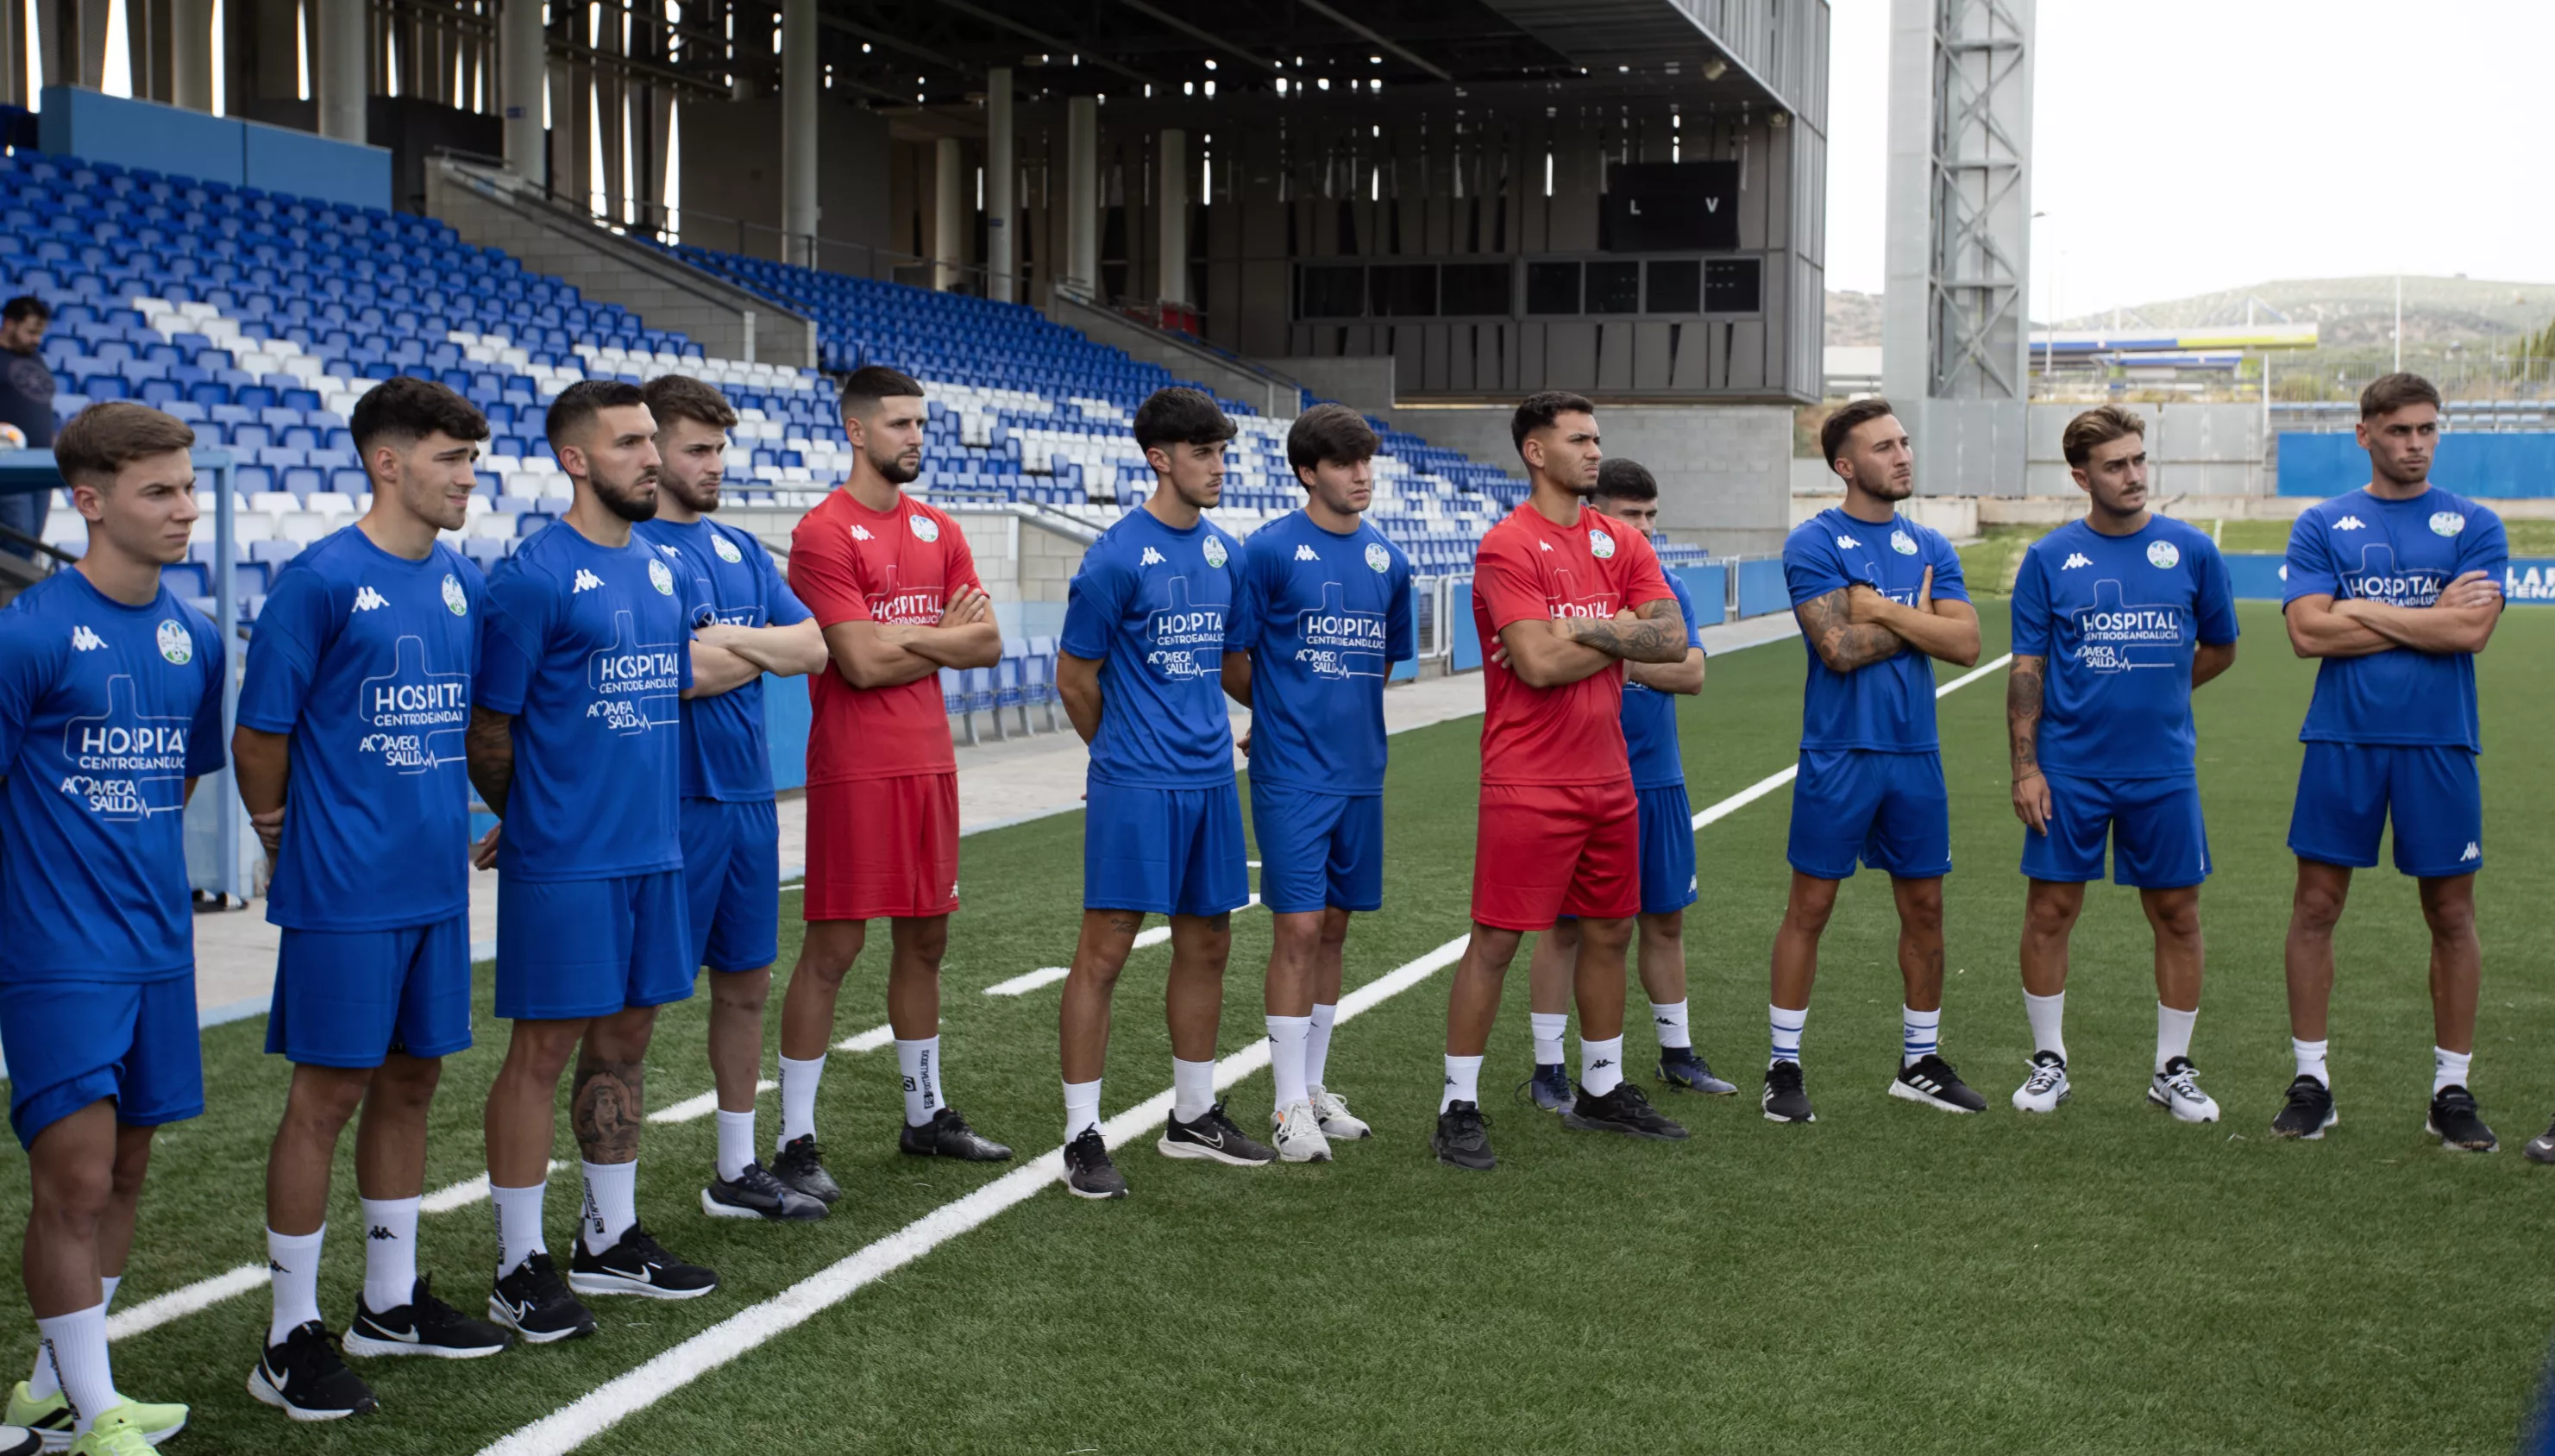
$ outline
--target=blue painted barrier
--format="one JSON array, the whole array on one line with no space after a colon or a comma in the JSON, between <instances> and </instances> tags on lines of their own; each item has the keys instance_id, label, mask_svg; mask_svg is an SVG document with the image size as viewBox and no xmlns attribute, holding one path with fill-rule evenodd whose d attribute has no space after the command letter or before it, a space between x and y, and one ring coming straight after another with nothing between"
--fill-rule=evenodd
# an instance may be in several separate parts
<instances>
[{"instance_id":1,"label":"blue painted barrier","mask_svg":"<svg viewBox=\"0 0 2555 1456\"><path fill-rule=\"evenodd\" d=\"M107 96L97 91L58 86L45 88L37 127L44 152L184 177L386 210L393 206L392 158L387 149L329 139L292 129L205 114L153 102Z\"/></svg>"},{"instance_id":2,"label":"blue painted barrier","mask_svg":"<svg viewBox=\"0 0 2555 1456\"><path fill-rule=\"evenodd\" d=\"M1695 626L1704 627L1718 625L1727 619L1727 567L1717 564L1674 567L1671 572L1686 588L1695 603Z\"/></svg>"},{"instance_id":3,"label":"blue painted barrier","mask_svg":"<svg viewBox=\"0 0 2555 1456\"><path fill-rule=\"evenodd\" d=\"M1791 604L1780 558L1768 557L1738 562L1738 599L1739 615L1742 619L1790 610Z\"/></svg>"},{"instance_id":4,"label":"blue painted barrier","mask_svg":"<svg viewBox=\"0 0 2555 1456\"><path fill-rule=\"evenodd\" d=\"M2284 594L2283 556L2269 553L2226 553L2233 594L2240 600L2283 600ZM2513 604L2555 604L2555 558L2511 558L2507 564L2504 585L2505 602Z\"/></svg>"},{"instance_id":5,"label":"blue painted barrier","mask_svg":"<svg viewBox=\"0 0 2555 1456\"><path fill-rule=\"evenodd\" d=\"M1480 670L1485 658L1474 617L1472 583L1466 580L1453 583L1450 592L1450 612L1453 633L1450 646L1451 671Z\"/></svg>"},{"instance_id":6,"label":"blue painted barrier","mask_svg":"<svg viewBox=\"0 0 2555 1456\"><path fill-rule=\"evenodd\" d=\"M2441 435L2431 474L2433 484L2476 500L2555 497L2555 432L2541 431L2450 432ZM2278 436L2278 495L2323 498L2352 491L2368 483L2371 473L2367 454L2350 433L2283 431Z\"/></svg>"}]
</instances>

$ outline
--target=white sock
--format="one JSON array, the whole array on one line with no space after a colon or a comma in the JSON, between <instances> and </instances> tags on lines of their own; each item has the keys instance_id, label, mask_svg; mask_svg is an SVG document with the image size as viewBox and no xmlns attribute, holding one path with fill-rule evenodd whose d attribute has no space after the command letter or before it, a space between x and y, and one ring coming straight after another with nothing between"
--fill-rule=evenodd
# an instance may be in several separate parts
<instances>
[{"instance_id":1,"label":"white sock","mask_svg":"<svg viewBox=\"0 0 2555 1456\"><path fill-rule=\"evenodd\" d=\"M49 1358L40 1332L39 1343L28 1384L31 1398L40 1400L49 1398L61 1390L53 1364ZM103 1294L102 1307L111 1308L123 1275L108 1275L101 1278Z\"/></svg>"},{"instance_id":2,"label":"white sock","mask_svg":"<svg viewBox=\"0 0 2555 1456\"><path fill-rule=\"evenodd\" d=\"M1098 1129L1102 1079L1095 1078L1087 1082L1062 1084L1066 1115L1065 1142L1070 1143L1083 1133Z\"/></svg>"},{"instance_id":3,"label":"white sock","mask_svg":"<svg viewBox=\"0 0 2555 1456\"><path fill-rule=\"evenodd\" d=\"M1266 1023L1270 1041L1276 1105L1279 1109L1309 1097L1305 1055L1305 1045L1311 1030L1311 1017L1266 1016Z\"/></svg>"},{"instance_id":4,"label":"white sock","mask_svg":"<svg viewBox=\"0 0 2555 1456\"><path fill-rule=\"evenodd\" d=\"M2065 995L2063 991L2046 997L2024 993L2025 1009L2036 1052L2053 1052L2063 1062L2067 1056L2063 1035L2063 1020Z\"/></svg>"},{"instance_id":5,"label":"white sock","mask_svg":"<svg viewBox=\"0 0 2555 1456\"><path fill-rule=\"evenodd\" d=\"M370 1309L382 1315L412 1302L417 1275L416 1239L421 1202L419 1197L386 1200L360 1199L360 1207L366 1236L365 1249L364 1300Z\"/></svg>"},{"instance_id":6,"label":"white sock","mask_svg":"<svg viewBox=\"0 0 2555 1456\"><path fill-rule=\"evenodd\" d=\"M1534 1063L1539 1066L1563 1064L1566 1054L1566 1029L1568 1017L1566 1013L1530 1013L1529 1019L1533 1042Z\"/></svg>"},{"instance_id":7,"label":"white sock","mask_svg":"<svg viewBox=\"0 0 2555 1456\"><path fill-rule=\"evenodd\" d=\"M1930 1012L1920 1012L1902 1006L1902 1066L1909 1066L1926 1056L1937 1052L1939 1044L1940 1008Z\"/></svg>"},{"instance_id":8,"label":"white sock","mask_svg":"<svg viewBox=\"0 0 2555 1456\"><path fill-rule=\"evenodd\" d=\"M273 1301L268 1346L281 1345L288 1334L304 1323L321 1320L316 1289L324 1228L304 1236L286 1236L269 1229L267 1234Z\"/></svg>"},{"instance_id":9,"label":"white sock","mask_svg":"<svg viewBox=\"0 0 2555 1456\"><path fill-rule=\"evenodd\" d=\"M1768 1067L1782 1061L1800 1062L1802 1034L1806 1020L1806 1008L1791 1010L1769 1005L1770 1045Z\"/></svg>"},{"instance_id":10,"label":"white sock","mask_svg":"<svg viewBox=\"0 0 2555 1456\"><path fill-rule=\"evenodd\" d=\"M904 1092L906 1125L918 1127L931 1122L942 1104L938 1076L940 1037L936 1035L913 1040L898 1039L896 1045Z\"/></svg>"},{"instance_id":11,"label":"white sock","mask_svg":"<svg viewBox=\"0 0 2555 1456\"><path fill-rule=\"evenodd\" d=\"M821 1054L814 1059L796 1060L784 1056L777 1057L782 1108L782 1126L776 1150L785 1148L797 1138L814 1136L814 1112L817 1090L826 1060Z\"/></svg>"},{"instance_id":12,"label":"white sock","mask_svg":"<svg viewBox=\"0 0 2555 1456\"><path fill-rule=\"evenodd\" d=\"M1622 1080L1623 1037L1620 1033L1614 1037L1603 1040L1589 1040L1583 1033L1580 1045L1582 1070L1580 1081L1581 1091L1600 1098L1611 1092Z\"/></svg>"},{"instance_id":13,"label":"white sock","mask_svg":"<svg viewBox=\"0 0 2555 1456\"><path fill-rule=\"evenodd\" d=\"M579 1160L586 1194L580 1233L588 1252L601 1252L613 1248L637 1219L635 1204L635 1161L601 1164Z\"/></svg>"},{"instance_id":14,"label":"white sock","mask_svg":"<svg viewBox=\"0 0 2555 1456\"><path fill-rule=\"evenodd\" d=\"M1657 1030L1657 1044L1662 1048L1690 1048L1692 1044L1688 1017L1688 1002L1683 1000L1672 1004L1649 1003L1654 1026Z\"/></svg>"},{"instance_id":15,"label":"white sock","mask_svg":"<svg viewBox=\"0 0 2555 1456\"><path fill-rule=\"evenodd\" d=\"M502 1279L536 1253L548 1252L543 1230L547 1180L523 1187L491 1186L491 1200L499 1253L496 1276Z\"/></svg>"},{"instance_id":16,"label":"white sock","mask_svg":"<svg viewBox=\"0 0 2555 1456\"><path fill-rule=\"evenodd\" d=\"M2157 1008L2157 1031L2154 1070L2161 1074L2170 1060L2177 1057L2187 1057L2198 1010L2179 1011L2166 1007L2159 1001Z\"/></svg>"},{"instance_id":17,"label":"white sock","mask_svg":"<svg viewBox=\"0 0 2555 1456\"><path fill-rule=\"evenodd\" d=\"M2435 1070L2433 1091L2435 1096L2449 1086L2470 1087L2469 1079L2473 1055L2472 1051L2464 1053L2454 1052L2434 1045Z\"/></svg>"},{"instance_id":18,"label":"white sock","mask_svg":"<svg viewBox=\"0 0 2555 1456\"><path fill-rule=\"evenodd\" d=\"M1311 1012L1305 1045L1305 1074L1308 1091L1317 1092L1325 1086L1326 1065L1331 1035L1337 1013L1336 1005L1315 1004Z\"/></svg>"},{"instance_id":19,"label":"white sock","mask_svg":"<svg viewBox=\"0 0 2555 1456\"><path fill-rule=\"evenodd\" d=\"M106 1304L101 1304L69 1314L36 1320L42 1343L40 1354L49 1355L59 1389L63 1393L74 1420L74 1434L86 1434L95 1416L121 1402L113 1385L106 1330Z\"/></svg>"},{"instance_id":20,"label":"white sock","mask_svg":"<svg viewBox=\"0 0 2555 1456\"><path fill-rule=\"evenodd\" d=\"M2330 1079L2326 1066L2329 1039L2303 1040L2292 1036L2291 1041L2297 1076L2313 1076L2330 1089Z\"/></svg>"},{"instance_id":21,"label":"white sock","mask_svg":"<svg viewBox=\"0 0 2555 1456\"><path fill-rule=\"evenodd\" d=\"M1179 1122L1190 1123L1205 1115L1214 1105L1213 1077L1215 1064L1212 1060L1190 1061L1175 1057L1173 1061L1174 1081L1174 1116Z\"/></svg>"},{"instance_id":22,"label":"white sock","mask_svg":"<svg viewBox=\"0 0 2555 1456\"><path fill-rule=\"evenodd\" d=\"M1449 1054L1444 1057L1444 1082L1439 1112L1443 1112L1452 1104L1458 1101L1479 1104L1478 1079L1484 1056L1458 1056Z\"/></svg>"},{"instance_id":23,"label":"white sock","mask_svg":"<svg viewBox=\"0 0 2555 1456\"><path fill-rule=\"evenodd\" d=\"M756 1149L755 1133L756 1111L750 1108L741 1112L731 1112L721 1108L716 1110L716 1168L719 1179L732 1181L741 1176L745 1167L755 1160Z\"/></svg>"}]
</instances>

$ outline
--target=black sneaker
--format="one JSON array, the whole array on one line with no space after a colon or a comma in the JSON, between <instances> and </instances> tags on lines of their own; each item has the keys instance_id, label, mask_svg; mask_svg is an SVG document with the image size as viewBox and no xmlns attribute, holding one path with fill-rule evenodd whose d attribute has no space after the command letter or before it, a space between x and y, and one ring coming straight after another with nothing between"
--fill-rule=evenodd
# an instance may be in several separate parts
<instances>
[{"instance_id":1,"label":"black sneaker","mask_svg":"<svg viewBox=\"0 0 2555 1456\"><path fill-rule=\"evenodd\" d=\"M668 1300L689 1299L715 1290L719 1278L710 1269L682 1264L662 1247L642 1224L633 1223L612 1248L599 1253L589 1250L580 1233L572 1256L568 1283L576 1293L593 1295L626 1294Z\"/></svg>"},{"instance_id":2,"label":"black sneaker","mask_svg":"<svg viewBox=\"0 0 2555 1456\"><path fill-rule=\"evenodd\" d=\"M1456 1101L1440 1112L1431 1147L1440 1161L1449 1165L1475 1170L1490 1170L1498 1164L1487 1134L1489 1119L1474 1102Z\"/></svg>"},{"instance_id":3,"label":"black sneaker","mask_svg":"<svg viewBox=\"0 0 2555 1456\"><path fill-rule=\"evenodd\" d=\"M2270 1125L2273 1136L2287 1139L2318 1140L2339 1121L2333 1097L2327 1085L2313 1076L2300 1074L2288 1085L2284 1107Z\"/></svg>"},{"instance_id":4,"label":"black sneaker","mask_svg":"<svg viewBox=\"0 0 2555 1456\"><path fill-rule=\"evenodd\" d=\"M769 1169L776 1178L792 1189L830 1205L839 1200L843 1192L821 1163L820 1149L813 1135L809 1134L790 1142L779 1152Z\"/></svg>"},{"instance_id":5,"label":"black sneaker","mask_svg":"<svg viewBox=\"0 0 2555 1456\"><path fill-rule=\"evenodd\" d=\"M1125 1177L1117 1169L1099 1131L1091 1127L1072 1140L1063 1151L1067 1188L1076 1196L1094 1200L1123 1198L1129 1195Z\"/></svg>"},{"instance_id":6,"label":"black sneaker","mask_svg":"<svg viewBox=\"0 0 2555 1456\"><path fill-rule=\"evenodd\" d=\"M1659 1076L1670 1090L1690 1092L1713 1096L1734 1095L1737 1090L1736 1084L1717 1076L1701 1056L1690 1047L1662 1048L1659 1057Z\"/></svg>"},{"instance_id":7,"label":"black sneaker","mask_svg":"<svg viewBox=\"0 0 2555 1456\"><path fill-rule=\"evenodd\" d=\"M280 1345L269 1347L246 1381L249 1394L263 1403L282 1408L296 1422L332 1420L375 1411L378 1401L365 1383L344 1365L322 1325L314 1319L294 1329Z\"/></svg>"},{"instance_id":8,"label":"black sneaker","mask_svg":"<svg viewBox=\"0 0 2555 1456\"><path fill-rule=\"evenodd\" d=\"M1656 1141L1680 1141L1690 1136L1684 1127L1658 1114L1634 1082L1627 1078L1601 1097L1588 1094L1583 1086L1572 1110L1561 1117L1564 1126L1573 1130L1603 1132Z\"/></svg>"},{"instance_id":9,"label":"black sneaker","mask_svg":"<svg viewBox=\"0 0 2555 1456\"><path fill-rule=\"evenodd\" d=\"M1520 1095L1530 1099L1535 1108L1548 1112L1566 1113L1575 1102L1575 1093L1563 1064L1537 1064L1531 1076L1516 1089Z\"/></svg>"},{"instance_id":10,"label":"black sneaker","mask_svg":"<svg viewBox=\"0 0 2555 1456\"><path fill-rule=\"evenodd\" d=\"M1781 1123L1812 1123L1816 1121L1814 1110L1805 1090L1802 1068L1798 1062L1786 1059L1773 1062L1765 1073L1761 1105L1765 1119Z\"/></svg>"},{"instance_id":11,"label":"black sneaker","mask_svg":"<svg viewBox=\"0 0 2555 1456\"><path fill-rule=\"evenodd\" d=\"M2555 1163L2555 1125L2551 1125L2547 1133L2531 1140L2523 1148L2523 1153L2529 1160L2541 1163Z\"/></svg>"},{"instance_id":12,"label":"black sneaker","mask_svg":"<svg viewBox=\"0 0 2555 1456\"><path fill-rule=\"evenodd\" d=\"M1226 1117L1224 1104L1219 1100L1195 1121L1183 1123L1173 1114L1156 1148L1166 1157L1212 1160L1235 1166L1260 1166L1276 1161L1275 1149L1246 1135Z\"/></svg>"},{"instance_id":13,"label":"black sneaker","mask_svg":"<svg viewBox=\"0 0 2555 1456\"><path fill-rule=\"evenodd\" d=\"M1912 1064L1902 1065L1888 1089L1889 1095L1955 1113L1977 1113L1985 1110L1987 1103L1985 1097L1964 1083L1950 1064L1938 1054L1929 1053Z\"/></svg>"},{"instance_id":14,"label":"black sneaker","mask_svg":"<svg viewBox=\"0 0 2555 1456\"><path fill-rule=\"evenodd\" d=\"M548 1343L592 1334L596 1327L592 1314L574 1297L560 1277L548 1252L535 1252L522 1264L496 1280L488 1303L491 1318L533 1344Z\"/></svg>"},{"instance_id":15,"label":"black sneaker","mask_svg":"<svg viewBox=\"0 0 2555 1456\"><path fill-rule=\"evenodd\" d=\"M954 1108L945 1105L933 1115L932 1121L920 1126L906 1125L900 1136L899 1147L902 1153L915 1155L952 1157L964 1160L989 1161L1009 1160L1013 1155L1013 1149L990 1140L975 1132Z\"/></svg>"},{"instance_id":16,"label":"black sneaker","mask_svg":"<svg viewBox=\"0 0 2555 1456\"><path fill-rule=\"evenodd\" d=\"M770 1221L812 1221L824 1218L829 1210L825 1202L785 1183L758 1162L748 1162L735 1180L714 1177L701 1194L702 1211L710 1217L738 1219L758 1218Z\"/></svg>"},{"instance_id":17,"label":"black sneaker","mask_svg":"<svg viewBox=\"0 0 2555 1456\"><path fill-rule=\"evenodd\" d=\"M2466 1087L2454 1084L2436 1091L2430 1103L2425 1132L2440 1139L2444 1150L2491 1153L2497 1148L2497 1139L2481 1118L2477 1101Z\"/></svg>"},{"instance_id":18,"label":"black sneaker","mask_svg":"<svg viewBox=\"0 0 2555 1456\"><path fill-rule=\"evenodd\" d=\"M505 1330L493 1324L468 1317L431 1294L427 1275L416 1278L409 1303L385 1311L373 1311L360 1291L356 1313L342 1341L343 1353L357 1357L422 1356L448 1359L473 1359L500 1353L510 1341Z\"/></svg>"}]
</instances>

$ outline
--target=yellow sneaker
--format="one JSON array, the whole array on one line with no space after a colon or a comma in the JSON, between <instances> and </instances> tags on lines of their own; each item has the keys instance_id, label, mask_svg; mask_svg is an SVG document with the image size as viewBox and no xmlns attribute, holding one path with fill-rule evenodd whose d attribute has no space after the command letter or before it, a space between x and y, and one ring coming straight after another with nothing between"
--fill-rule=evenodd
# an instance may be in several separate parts
<instances>
[{"instance_id":1,"label":"yellow sneaker","mask_svg":"<svg viewBox=\"0 0 2555 1456\"><path fill-rule=\"evenodd\" d=\"M149 1456L152 1446L140 1421L141 1408L136 1402L126 1401L104 1411L92 1421L90 1430L76 1439L68 1448L69 1456Z\"/></svg>"},{"instance_id":2,"label":"yellow sneaker","mask_svg":"<svg viewBox=\"0 0 2555 1456\"><path fill-rule=\"evenodd\" d=\"M2 1419L6 1424L27 1427L40 1437L46 1452L61 1452L73 1447L73 1418L66 1399L60 1391L41 1400L33 1395L27 1383L22 1381L11 1390ZM126 1398L119 1408L127 1412L145 1440L155 1446L183 1430L189 1415L189 1407L177 1403L152 1404Z\"/></svg>"}]
</instances>

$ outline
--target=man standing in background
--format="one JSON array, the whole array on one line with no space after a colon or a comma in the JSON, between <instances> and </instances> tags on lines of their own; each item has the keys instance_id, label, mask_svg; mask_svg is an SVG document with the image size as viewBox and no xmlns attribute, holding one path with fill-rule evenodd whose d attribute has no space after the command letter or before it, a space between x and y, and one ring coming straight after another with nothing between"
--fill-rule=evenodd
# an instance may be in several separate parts
<instances>
[{"instance_id":1,"label":"man standing in background","mask_svg":"<svg viewBox=\"0 0 2555 1456\"><path fill-rule=\"evenodd\" d=\"M43 301L33 296L18 296L0 306L0 423L17 427L27 448L51 448L54 436L54 399L57 382L38 352L53 312ZM0 495L0 523L31 537L41 537L50 505L50 492L34 491ZM24 557L33 557L33 547L14 540L0 539L0 549Z\"/></svg>"}]
</instances>

